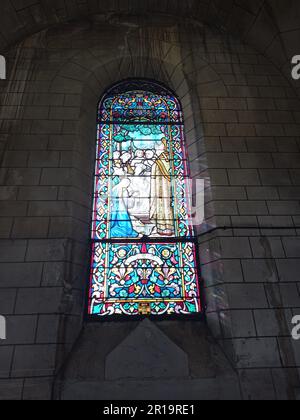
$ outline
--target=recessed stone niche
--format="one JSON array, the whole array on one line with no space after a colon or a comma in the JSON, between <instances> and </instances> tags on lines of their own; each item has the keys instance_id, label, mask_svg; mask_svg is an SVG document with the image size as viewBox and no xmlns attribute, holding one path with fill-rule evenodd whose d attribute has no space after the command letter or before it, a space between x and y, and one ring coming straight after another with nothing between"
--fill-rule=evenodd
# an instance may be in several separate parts
<instances>
[{"instance_id":1,"label":"recessed stone niche","mask_svg":"<svg viewBox=\"0 0 300 420\"><path fill-rule=\"evenodd\" d=\"M186 353L173 342L153 323L150 320L146 319L138 325L136 329L109 354L106 359L105 374L106 380L114 380L128 378L161 378L188 377L189 373L188 358Z\"/></svg>"}]
</instances>

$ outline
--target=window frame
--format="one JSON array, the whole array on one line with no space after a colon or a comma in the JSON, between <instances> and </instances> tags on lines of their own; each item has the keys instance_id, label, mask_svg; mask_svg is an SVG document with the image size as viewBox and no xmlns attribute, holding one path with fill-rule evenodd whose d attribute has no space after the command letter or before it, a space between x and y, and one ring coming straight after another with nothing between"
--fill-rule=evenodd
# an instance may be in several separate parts
<instances>
[{"instance_id":1,"label":"window frame","mask_svg":"<svg viewBox=\"0 0 300 420\"><path fill-rule=\"evenodd\" d=\"M96 154L97 136L99 124L103 123L110 124L99 119L99 110L104 100L110 92L120 86L135 84L143 82L147 85L155 85L169 95L172 95L176 100L180 108L181 114L181 121L175 122L145 122L144 125L174 125L181 126L184 133L185 125L184 114L181 102L177 95L168 87L162 83L148 78L128 78L113 84L105 90L97 104L96 117L96 138L93 163L94 167L92 186L91 214L89 226L89 238L88 243L89 249L88 256L87 279L84 314L84 321L91 323L116 322L138 322L146 318L152 321L188 321L202 321L206 319L206 304L204 290L203 279L201 275L199 244L198 238L195 232L193 237L181 237L157 238L153 239L145 237L135 239L133 238L113 239L115 238L101 240L101 239L91 239L91 228L93 224L94 196L95 192L96 162L97 158ZM131 244L135 244L152 243L150 242L159 243L193 243L195 247L195 265L197 272L199 292L199 297L201 305L201 311L197 313L183 314L144 315L140 314L131 316L123 314L116 314L108 316L101 316L93 314L89 314L90 294L90 286L91 268L93 253L93 245L97 243L113 243L118 244L122 243ZM184 144L188 165L188 174L190 177L190 162L186 144L185 135L184 137ZM127 124L123 120L120 124ZM118 124L114 120L113 124ZM140 125L144 123L137 123Z\"/></svg>"}]
</instances>

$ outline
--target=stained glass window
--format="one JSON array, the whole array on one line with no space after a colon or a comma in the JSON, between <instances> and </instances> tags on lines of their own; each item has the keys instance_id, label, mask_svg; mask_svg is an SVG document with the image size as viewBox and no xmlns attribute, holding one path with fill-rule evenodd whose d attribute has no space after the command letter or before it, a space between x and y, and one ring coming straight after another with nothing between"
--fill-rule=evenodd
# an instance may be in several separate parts
<instances>
[{"instance_id":1,"label":"stained glass window","mask_svg":"<svg viewBox=\"0 0 300 420\"><path fill-rule=\"evenodd\" d=\"M179 102L174 95L160 85L153 82L139 81L131 81L115 86L106 93L99 106L98 114L95 186L92 229L92 255L89 297L89 315L99 317L153 315L187 315L201 313L201 307L195 238L191 218L189 171L184 138L182 109Z\"/></svg>"}]
</instances>

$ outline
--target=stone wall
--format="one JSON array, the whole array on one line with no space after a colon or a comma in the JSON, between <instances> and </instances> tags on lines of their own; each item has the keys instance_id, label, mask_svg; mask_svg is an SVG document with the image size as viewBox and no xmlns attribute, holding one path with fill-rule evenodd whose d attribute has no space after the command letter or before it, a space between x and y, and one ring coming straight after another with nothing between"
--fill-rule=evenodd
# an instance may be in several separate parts
<instances>
[{"instance_id":1,"label":"stone wall","mask_svg":"<svg viewBox=\"0 0 300 420\"><path fill-rule=\"evenodd\" d=\"M239 0L187 0L183 1L175 0L171 3L167 0L145 0L141 1L131 0L112 0L108 3L104 0L83 0L79 2L75 0L2 0L2 8L3 12L0 17L0 49L4 49L32 34L49 27L84 17L88 19L96 15L97 21L116 23L122 15L130 25L133 17L139 20L140 25L143 21L147 23L155 21L160 22L161 16L173 14L182 18L191 17L198 26L205 23L219 29L223 32L233 33L244 41L253 45L262 53L266 55L287 74L289 74L291 59L298 47L300 30L299 24L300 12L300 6L298 0ZM296 83L294 87L299 88Z\"/></svg>"},{"instance_id":2,"label":"stone wall","mask_svg":"<svg viewBox=\"0 0 300 420\"><path fill-rule=\"evenodd\" d=\"M94 362L101 358L99 372L103 370L111 352L136 326L130 321L126 327L114 325L115 337L111 338L112 330L105 324L88 325L84 322L84 308L89 266L89 240L96 130L95 121L97 103L107 88L112 84L129 77L151 78L164 83L177 93L182 103L186 122L185 129L193 177L206 178L206 223L198 230L202 271L207 305L207 322L193 323L185 328L186 336L176 341L181 322L172 325L160 323L156 326L187 354L191 373L180 382L193 390L193 397L292 398L299 396L299 342L292 341L290 334L292 314L300 314L299 256L300 102L290 82L268 59L240 41L189 21L183 24L177 18L161 18L150 23L121 20L108 23L88 20L47 29L27 38L8 52L8 80L0 83L0 159L0 314L8 317L8 340L0 343L0 395L13 398L64 398L64 382L91 380L91 369L82 358L90 352ZM130 382L133 400L141 383L148 389L163 382L163 378L151 378L150 384L139 377L138 382ZM207 349L207 360L214 360L214 365L208 374L203 366L197 370L197 352ZM104 394L105 373L98 373L96 395ZM110 342L101 354L92 352L107 337ZM71 367L81 360L78 375L72 376ZM115 377L115 397L123 395ZM84 397L84 387L75 390L77 398ZM181 397L184 393L174 389L174 395ZM174 380L162 386L174 387ZM211 233L206 233L214 227L220 228Z\"/></svg>"}]
</instances>

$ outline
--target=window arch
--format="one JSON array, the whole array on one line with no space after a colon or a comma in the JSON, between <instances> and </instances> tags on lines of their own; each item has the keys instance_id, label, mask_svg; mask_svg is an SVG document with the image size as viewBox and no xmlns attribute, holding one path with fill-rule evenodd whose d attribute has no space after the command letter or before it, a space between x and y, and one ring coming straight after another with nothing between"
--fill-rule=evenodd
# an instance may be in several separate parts
<instances>
[{"instance_id":1,"label":"window arch","mask_svg":"<svg viewBox=\"0 0 300 420\"><path fill-rule=\"evenodd\" d=\"M93 317L134 316L192 315L202 312L197 264L197 246L190 215L191 210L189 172L184 136L183 114L179 100L167 89L158 83L142 80L130 80L114 86L108 90L100 103L98 112L96 164L92 229L92 256L89 295L88 314Z\"/></svg>"}]
</instances>

